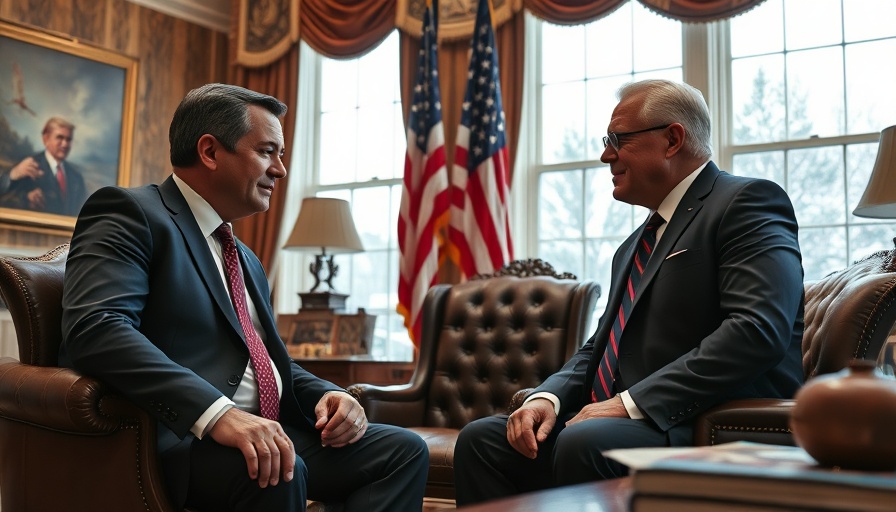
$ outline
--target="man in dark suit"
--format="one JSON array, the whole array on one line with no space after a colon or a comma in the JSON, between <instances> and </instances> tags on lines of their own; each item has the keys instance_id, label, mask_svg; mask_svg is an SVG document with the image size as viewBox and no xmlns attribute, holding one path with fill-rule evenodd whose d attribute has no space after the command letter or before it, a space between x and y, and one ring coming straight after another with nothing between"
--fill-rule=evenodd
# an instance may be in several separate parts
<instances>
[{"instance_id":1,"label":"man in dark suit","mask_svg":"<svg viewBox=\"0 0 896 512\"><path fill-rule=\"evenodd\" d=\"M234 86L210 84L189 92L175 112L169 133L173 174L161 184L129 189L110 187L97 191L87 201L78 218L67 263L63 299L63 344L59 360L84 373L97 376L159 420L158 450L173 503L205 510L304 510L306 498L344 502L348 511L421 510L429 455L421 437L397 427L369 424L358 402L338 386L315 377L291 361L276 329L267 279L259 260L247 247L230 236L229 222L267 209L275 185L287 175L282 160L285 144L279 119L287 107L275 98Z\"/></svg>"},{"instance_id":2,"label":"man in dark suit","mask_svg":"<svg viewBox=\"0 0 896 512\"><path fill-rule=\"evenodd\" d=\"M710 407L729 399L756 397L791 397L802 383L801 344L803 321L803 277L794 210L785 192L773 182L729 175L711 163L710 114L701 93L688 85L661 80L649 80L626 85L619 92L620 101L613 112L601 160L610 165L615 199L651 209L651 219L630 235L614 255L608 305L595 333L563 368L540 385L513 415L481 419L463 428L454 451L457 503L463 505L535 489L624 476L628 468L601 456L609 448L691 445L695 417Z\"/></svg>"},{"instance_id":3,"label":"man in dark suit","mask_svg":"<svg viewBox=\"0 0 896 512\"><path fill-rule=\"evenodd\" d=\"M75 126L64 119L52 116L46 123L42 131L42 140L46 150L30 156L0 176L0 206L71 216L77 215L87 196L85 184L82 173L77 167L66 160L72 146Z\"/></svg>"}]
</instances>

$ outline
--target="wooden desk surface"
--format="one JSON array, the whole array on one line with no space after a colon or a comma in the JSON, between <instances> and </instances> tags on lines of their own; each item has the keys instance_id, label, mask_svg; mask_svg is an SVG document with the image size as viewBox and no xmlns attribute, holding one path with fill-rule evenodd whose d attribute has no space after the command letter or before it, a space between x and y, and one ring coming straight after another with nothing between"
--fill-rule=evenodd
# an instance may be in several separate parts
<instances>
[{"instance_id":1,"label":"wooden desk surface","mask_svg":"<svg viewBox=\"0 0 896 512\"><path fill-rule=\"evenodd\" d=\"M535 492L456 509L465 512L627 512L631 490L630 478L621 478L612 480L593 482Z\"/></svg>"}]
</instances>

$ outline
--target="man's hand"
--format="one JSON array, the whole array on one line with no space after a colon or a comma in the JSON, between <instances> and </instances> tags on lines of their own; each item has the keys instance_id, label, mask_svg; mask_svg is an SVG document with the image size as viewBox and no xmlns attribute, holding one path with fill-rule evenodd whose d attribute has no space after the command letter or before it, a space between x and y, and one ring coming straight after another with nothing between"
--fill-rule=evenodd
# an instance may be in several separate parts
<instances>
[{"instance_id":1,"label":"man's hand","mask_svg":"<svg viewBox=\"0 0 896 512\"><path fill-rule=\"evenodd\" d=\"M570 420L565 423L567 427L584 420L595 418L608 417L630 418L621 398L618 395L607 400L587 405L581 409L579 413Z\"/></svg>"},{"instance_id":2,"label":"man's hand","mask_svg":"<svg viewBox=\"0 0 896 512\"><path fill-rule=\"evenodd\" d=\"M335 391L325 393L315 408L316 422L314 427L321 430L322 445L338 448L355 442L362 438L367 429L368 424L365 412L361 406L352 396L347 393Z\"/></svg>"},{"instance_id":3,"label":"man's hand","mask_svg":"<svg viewBox=\"0 0 896 512\"><path fill-rule=\"evenodd\" d=\"M10 174L10 180L15 181L24 178L29 178L36 179L44 175L35 159L31 157L27 157L11 169Z\"/></svg>"},{"instance_id":4,"label":"man's hand","mask_svg":"<svg viewBox=\"0 0 896 512\"><path fill-rule=\"evenodd\" d=\"M27 193L28 203L29 201L29 207L34 210L44 210L46 203L42 188L35 188Z\"/></svg>"},{"instance_id":5,"label":"man's hand","mask_svg":"<svg viewBox=\"0 0 896 512\"><path fill-rule=\"evenodd\" d=\"M543 442L554 427L557 419L552 401L545 399L539 398L530 401L522 406L509 417L507 423L507 440L518 452L531 459L537 457L538 443Z\"/></svg>"},{"instance_id":6,"label":"man's hand","mask_svg":"<svg viewBox=\"0 0 896 512\"><path fill-rule=\"evenodd\" d=\"M209 432L210 436L221 445L238 448L245 456L250 478L258 480L258 484L262 488L279 483L282 468L284 481L289 482L294 477L295 459L295 450L291 440L285 433L279 423L232 407L222 415Z\"/></svg>"}]
</instances>

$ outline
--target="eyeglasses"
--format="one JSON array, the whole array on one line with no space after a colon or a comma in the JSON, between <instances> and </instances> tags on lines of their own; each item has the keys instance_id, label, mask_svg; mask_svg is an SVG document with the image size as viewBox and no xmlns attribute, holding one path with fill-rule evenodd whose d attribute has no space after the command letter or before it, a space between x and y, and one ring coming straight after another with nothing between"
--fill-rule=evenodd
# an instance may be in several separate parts
<instances>
[{"instance_id":1,"label":"eyeglasses","mask_svg":"<svg viewBox=\"0 0 896 512\"><path fill-rule=\"evenodd\" d=\"M602 139L605 150L608 146L612 146L617 152L620 148L620 144L619 139L624 137L656 130L667 129L672 123L653 127L635 131L619 133L609 132Z\"/></svg>"}]
</instances>

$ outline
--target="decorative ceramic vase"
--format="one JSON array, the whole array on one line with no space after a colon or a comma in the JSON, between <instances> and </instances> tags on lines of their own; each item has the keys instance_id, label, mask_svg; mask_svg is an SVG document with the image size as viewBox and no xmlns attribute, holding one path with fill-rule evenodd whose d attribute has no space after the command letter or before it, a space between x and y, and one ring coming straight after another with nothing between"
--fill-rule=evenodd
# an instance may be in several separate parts
<instances>
[{"instance_id":1,"label":"decorative ceramic vase","mask_svg":"<svg viewBox=\"0 0 896 512\"><path fill-rule=\"evenodd\" d=\"M872 361L854 360L842 371L813 378L798 391L795 397L796 401L790 420L790 426L796 443L822 465L861 470L896 470L896 379L886 378L879 373Z\"/></svg>"}]
</instances>

